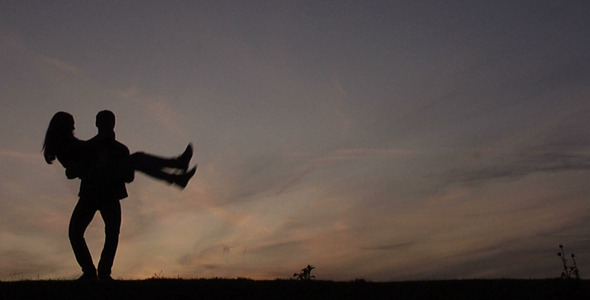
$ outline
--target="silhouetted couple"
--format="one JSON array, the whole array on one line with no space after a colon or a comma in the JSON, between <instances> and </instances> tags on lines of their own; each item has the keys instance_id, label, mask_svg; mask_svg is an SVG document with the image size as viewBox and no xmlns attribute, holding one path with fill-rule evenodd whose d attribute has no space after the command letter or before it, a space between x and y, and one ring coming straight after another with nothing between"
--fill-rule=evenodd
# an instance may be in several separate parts
<instances>
[{"instance_id":1,"label":"silhouetted couple","mask_svg":"<svg viewBox=\"0 0 590 300\"><path fill-rule=\"evenodd\" d=\"M59 112L54 115L47 130L43 147L46 163L51 164L56 158L63 165L68 179L81 178L79 200L72 214L69 227L69 237L76 259L84 272L79 280L112 280L111 271L117 247L121 223L121 213L120 200L128 197L125 184L134 181L134 171L140 171L150 176L184 188L196 172L196 166L190 170L188 169L193 150L190 144L180 156L173 158L164 158L140 152L131 155L127 147L115 139L115 117L113 113L105 110L98 113L96 119L97 135L88 141L79 140L74 135L74 119L69 113ZM97 271L84 238L84 233L97 211L101 213L105 226L105 241ZM169 169L177 169L173 174L165 171Z\"/></svg>"}]
</instances>

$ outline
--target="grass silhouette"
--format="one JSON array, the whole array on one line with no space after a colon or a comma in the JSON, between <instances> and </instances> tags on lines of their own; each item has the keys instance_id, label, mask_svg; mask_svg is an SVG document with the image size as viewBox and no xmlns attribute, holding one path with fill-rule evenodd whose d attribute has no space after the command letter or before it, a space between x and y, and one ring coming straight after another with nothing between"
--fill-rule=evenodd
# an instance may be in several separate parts
<instances>
[{"instance_id":1,"label":"grass silhouette","mask_svg":"<svg viewBox=\"0 0 590 300\"><path fill-rule=\"evenodd\" d=\"M147 279L145 280L123 280L108 282L95 282L85 283L74 281L61 281L57 280L0 282L0 299L150 299L333 299L590 299L590 281L553 279L541 280L455 280L433 281L381 282L368 282L361 280L346 282L311 280L279 280L261 281L245 279L197 279L193 280L173 279Z\"/></svg>"}]
</instances>

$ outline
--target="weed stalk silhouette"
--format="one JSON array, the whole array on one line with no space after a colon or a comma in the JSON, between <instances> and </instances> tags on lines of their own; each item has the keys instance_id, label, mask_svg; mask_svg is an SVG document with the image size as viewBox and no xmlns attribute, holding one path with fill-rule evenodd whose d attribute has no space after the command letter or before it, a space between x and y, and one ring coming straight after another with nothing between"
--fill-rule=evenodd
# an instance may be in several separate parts
<instances>
[{"instance_id":1,"label":"weed stalk silhouette","mask_svg":"<svg viewBox=\"0 0 590 300\"><path fill-rule=\"evenodd\" d=\"M559 256L562 261L563 266L563 270L561 274L561 278L564 279L580 279L579 272L575 259L575 256L572 252L571 257L573 263L573 267L568 265L568 261L565 257L565 254L563 245L559 245L560 250L561 251L556 254Z\"/></svg>"},{"instance_id":2,"label":"weed stalk silhouette","mask_svg":"<svg viewBox=\"0 0 590 300\"><path fill-rule=\"evenodd\" d=\"M299 280L310 280L315 278L315 276L310 274L312 273L311 272L315 267L311 265L307 265L307 267L303 268L299 273L295 273L294 272L293 277L295 277Z\"/></svg>"}]
</instances>

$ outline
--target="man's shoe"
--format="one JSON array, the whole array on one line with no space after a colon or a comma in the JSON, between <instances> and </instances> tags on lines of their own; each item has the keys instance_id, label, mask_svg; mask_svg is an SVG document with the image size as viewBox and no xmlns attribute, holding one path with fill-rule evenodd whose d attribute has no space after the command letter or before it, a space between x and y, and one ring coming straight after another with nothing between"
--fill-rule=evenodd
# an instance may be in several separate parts
<instances>
[{"instance_id":1,"label":"man's shoe","mask_svg":"<svg viewBox=\"0 0 590 300\"><path fill-rule=\"evenodd\" d=\"M98 278L96 274L97 273L85 273L76 280L80 282L91 281L96 281Z\"/></svg>"},{"instance_id":2,"label":"man's shoe","mask_svg":"<svg viewBox=\"0 0 590 300\"><path fill-rule=\"evenodd\" d=\"M99 277L98 275L98 280L101 281L114 281L114 279L109 275L100 275Z\"/></svg>"}]
</instances>

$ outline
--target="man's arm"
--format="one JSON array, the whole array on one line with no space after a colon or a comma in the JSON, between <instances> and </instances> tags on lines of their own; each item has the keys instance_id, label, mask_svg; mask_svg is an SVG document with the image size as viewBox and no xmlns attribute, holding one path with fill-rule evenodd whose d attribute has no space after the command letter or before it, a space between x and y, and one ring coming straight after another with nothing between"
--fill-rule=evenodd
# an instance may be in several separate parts
<instances>
[{"instance_id":1,"label":"man's arm","mask_svg":"<svg viewBox=\"0 0 590 300\"><path fill-rule=\"evenodd\" d=\"M65 173L67 178L69 179L82 178L82 173L80 169L76 167L70 167L65 169Z\"/></svg>"},{"instance_id":2,"label":"man's arm","mask_svg":"<svg viewBox=\"0 0 590 300\"><path fill-rule=\"evenodd\" d=\"M123 173L124 175L123 179L126 183L130 183L133 182L134 178L135 171L131 162L131 159L129 153L128 153L125 160Z\"/></svg>"},{"instance_id":3,"label":"man's arm","mask_svg":"<svg viewBox=\"0 0 590 300\"><path fill-rule=\"evenodd\" d=\"M129 183L133 182L134 178L135 170L132 163L129 150L126 146L122 145L123 147L123 155L121 165L120 173L124 182Z\"/></svg>"}]
</instances>

